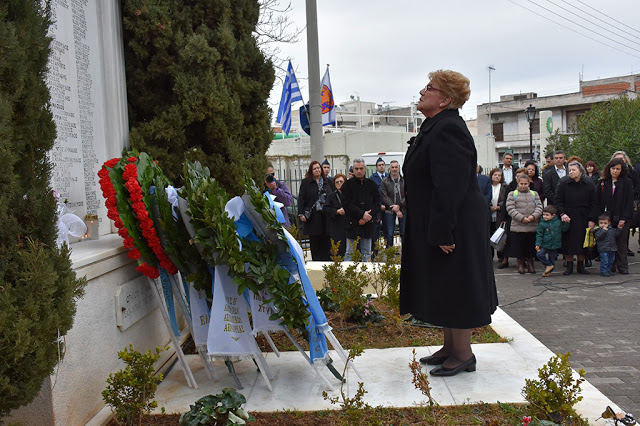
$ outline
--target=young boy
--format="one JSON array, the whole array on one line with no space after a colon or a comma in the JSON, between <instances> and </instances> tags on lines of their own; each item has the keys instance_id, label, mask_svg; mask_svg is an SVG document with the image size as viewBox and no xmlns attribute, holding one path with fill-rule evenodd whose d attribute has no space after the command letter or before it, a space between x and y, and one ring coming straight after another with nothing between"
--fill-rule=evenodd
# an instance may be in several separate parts
<instances>
[{"instance_id":1,"label":"young boy","mask_svg":"<svg viewBox=\"0 0 640 426\"><path fill-rule=\"evenodd\" d=\"M544 277L550 276L555 266L555 262L558 256L558 250L561 246L562 240L562 233L569 229L569 222L562 222L557 216L557 208L551 204L543 208L543 212L542 219L537 227L535 247L538 258L545 267L545 270L542 275Z\"/></svg>"},{"instance_id":2,"label":"young boy","mask_svg":"<svg viewBox=\"0 0 640 426\"><path fill-rule=\"evenodd\" d=\"M598 227L594 228L595 237L597 244L597 248L601 259L600 272L601 276L609 277L615 274L611 271L615 258L617 249L616 240L616 235L622 231L622 227L616 229L611 226L610 216L606 213L604 213L598 217Z\"/></svg>"}]
</instances>

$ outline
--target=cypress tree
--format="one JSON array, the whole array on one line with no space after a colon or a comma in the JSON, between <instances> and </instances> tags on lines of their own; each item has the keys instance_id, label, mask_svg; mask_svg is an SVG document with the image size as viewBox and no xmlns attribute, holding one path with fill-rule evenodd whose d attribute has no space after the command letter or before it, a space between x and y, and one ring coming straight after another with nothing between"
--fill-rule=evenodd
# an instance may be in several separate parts
<instances>
[{"instance_id":1,"label":"cypress tree","mask_svg":"<svg viewBox=\"0 0 640 426\"><path fill-rule=\"evenodd\" d=\"M49 105L49 92L44 80L47 67L50 40L47 36L49 24L49 7L38 0L6 0L0 3L0 162L3 168L0 178L0 418L8 414L10 410L29 403L37 394L44 380L52 371L57 362L59 353L58 333L63 336L71 327L75 310L75 299L81 296L84 280L77 280L71 265L68 248L58 249L55 244L56 232L56 204L50 185L50 164L47 153L53 146L56 132Z\"/></svg>"},{"instance_id":2,"label":"cypress tree","mask_svg":"<svg viewBox=\"0 0 640 426\"><path fill-rule=\"evenodd\" d=\"M270 112L267 101L274 79L273 65L257 47L254 32L260 13L259 2L254 0L122 0L122 4L131 148L146 151L156 159L170 179L179 184L182 163L186 159L200 162L209 167L213 175L230 194L242 194L242 178L245 173L261 182L264 177L266 162L265 153L273 139L270 130Z\"/></svg>"}]
</instances>

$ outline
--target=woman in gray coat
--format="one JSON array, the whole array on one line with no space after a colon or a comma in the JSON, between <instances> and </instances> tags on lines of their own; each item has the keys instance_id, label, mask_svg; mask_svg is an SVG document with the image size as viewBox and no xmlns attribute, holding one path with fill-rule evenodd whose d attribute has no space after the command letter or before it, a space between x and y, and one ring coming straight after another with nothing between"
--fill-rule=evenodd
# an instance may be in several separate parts
<instances>
[{"instance_id":1,"label":"woman in gray coat","mask_svg":"<svg viewBox=\"0 0 640 426\"><path fill-rule=\"evenodd\" d=\"M420 359L423 363L440 366L430 371L432 375L451 376L463 371L475 371L476 359L472 352L470 343L471 329L489 324L498 302L491 260L488 230L489 222L487 204L478 187L476 176L477 155L473 139L458 111L470 96L469 80L459 73L447 69L429 73L430 83L419 92L421 96L417 107L427 118L422 125L418 135L411 139L403 167L407 213L405 236L402 253L400 313L412 313L416 319L444 327L444 346L433 355Z\"/></svg>"},{"instance_id":2,"label":"woman in gray coat","mask_svg":"<svg viewBox=\"0 0 640 426\"><path fill-rule=\"evenodd\" d=\"M523 174L517 177L517 189L508 194L506 204L506 208L507 212L512 219L509 236L512 240L506 255L517 258L518 271L521 275L525 273L525 259L527 259L528 273L535 273L534 262L535 248L535 240L538 221L542 214L543 205L537 192L533 191L529 187L531 181L528 175Z\"/></svg>"}]
</instances>

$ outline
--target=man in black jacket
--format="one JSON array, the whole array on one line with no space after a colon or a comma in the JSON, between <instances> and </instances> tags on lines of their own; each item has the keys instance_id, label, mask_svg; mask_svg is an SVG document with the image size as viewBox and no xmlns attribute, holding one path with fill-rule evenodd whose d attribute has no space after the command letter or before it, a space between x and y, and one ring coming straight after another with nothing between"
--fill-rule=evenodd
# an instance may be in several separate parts
<instances>
[{"instance_id":1,"label":"man in black jacket","mask_svg":"<svg viewBox=\"0 0 640 426\"><path fill-rule=\"evenodd\" d=\"M379 192L376 183L369 179L365 178L366 169L364 159L360 158L356 158L353 162L353 170L355 176L342 185L343 204L346 214L346 228L347 244L345 258L346 261L351 260L351 254L358 238L360 238L360 244L363 261L369 261L371 254L371 246L375 223L380 221L381 206Z\"/></svg>"},{"instance_id":2,"label":"man in black jacket","mask_svg":"<svg viewBox=\"0 0 640 426\"><path fill-rule=\"evenodd\" d=\"M559 150L554 152L554 166L549 166L547 167L543 176L543 192L547 200L547 205L556 205L555 193L559 180L567 174L565 164L566 157L564 151Z\"/></svg>"}]
</instances>

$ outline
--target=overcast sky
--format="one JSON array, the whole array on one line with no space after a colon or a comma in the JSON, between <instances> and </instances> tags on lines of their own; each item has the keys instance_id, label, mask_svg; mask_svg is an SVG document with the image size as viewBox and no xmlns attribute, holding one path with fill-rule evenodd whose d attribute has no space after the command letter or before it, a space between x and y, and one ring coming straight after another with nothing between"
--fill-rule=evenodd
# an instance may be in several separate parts
<instances>
[{"instance_id":1,"label":"overcast sky","mask_svg":"<svg viewBox=\"0 0 640 426\"><path fill-rule=\"evenodd\" d=\"M362 101L388 102L393 106L407 105L419 97L418 91L428 83L427 73L440 68L457 70L471 80L471 97L461 111L465 119L476 118L476 106L489 101L489 77L487 67L492 64L491 99L497 101L500 95L534 91L542 96L578 91L580 73L587 80L640 73L640 0L444 0L440 1L378 0L317 0L321 78L328 63L336 103L347 101L351 95L359 95ZM292 60L304 99L308 100L308 74L305 30L298 43L280 45L281 56ZM295 26L306 27L305 0L292 0L293 11L288 13ZM276 112L282 89L282 79L276 79L269 103Z\"/></svg>"}]
</instances>

